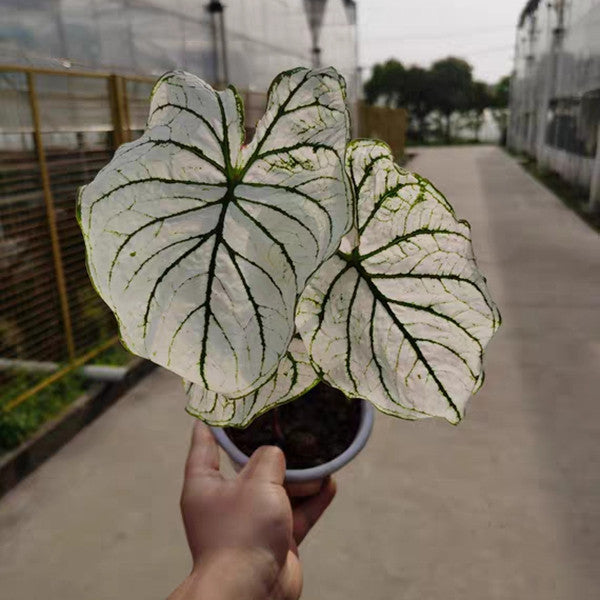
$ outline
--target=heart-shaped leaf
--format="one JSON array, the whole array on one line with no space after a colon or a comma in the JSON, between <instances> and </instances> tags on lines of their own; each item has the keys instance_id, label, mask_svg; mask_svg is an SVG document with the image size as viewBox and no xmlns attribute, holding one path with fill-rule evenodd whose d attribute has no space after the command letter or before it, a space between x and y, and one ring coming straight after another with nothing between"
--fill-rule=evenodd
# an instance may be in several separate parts
<instances>
[{"instance_id":1,"label":"heart-shaped leaf","mask_svg":"<svg viewBox=\"0 0 600 600\"><path fill-rule=\"evenodd\" d=\"M280 362L274 377L250 395L234 399L209 391L198 385L186 382L185 387L189 400L186 410L192 415L214 426L232 426L245 427L254 419L275 406L292 400L306 392L320 380L311 364L302 340L296 337L291 342L288 350Z\"/></svg>"},{"instance_id":2,"label":"heart-shaped leaf","mask_svg":"<svg viewBox=\"0 0 600 600\"><path fill-rule=\"evenodd\" d=\"M334 252L349 225L350 197L343 161L349 126L343 78L333 69L316 70L296 69L279 75L270 88L266 113L257 125L255 139L243 148L244 117L241 100L234 88L219 93L193 75L176 71L163 76L154 88L147 131L137 141L120 147L113 159L80 194L79 216L86 243L89 271L97 290L118 317L122 339L131 351L165 366L189 380L215 392L233 396L248 395L273 375L293 336L296 302L309 276Z\"/></svg>"},{"instance_id":3,"label":"heart-shaped leaf","mask_svg":"<svg viewBox=\"0 0 600 600\"><path fill-rule=\"evenodd\" d=\"M499 324L499 314L489 295L484 278L478 270L473 256L468 223L457 220L448 202L428 181L395 165L388 147L382 143L364 140L351 143L347 153L347 168L357 201L356 229L343 242L341 251L324 264L310 281L298 307L297 325L313 362L326 381L351 397L361 397L372 401L381 411L407 419L438 415L456 423L462 418L466 402L482 381L482 351Z\"/></svg>"}]
</instances>

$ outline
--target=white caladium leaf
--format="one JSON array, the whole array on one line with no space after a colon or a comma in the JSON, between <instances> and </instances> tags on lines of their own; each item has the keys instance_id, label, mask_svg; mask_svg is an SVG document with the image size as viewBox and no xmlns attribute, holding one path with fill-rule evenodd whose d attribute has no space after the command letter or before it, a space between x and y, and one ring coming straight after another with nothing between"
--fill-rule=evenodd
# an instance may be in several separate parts
<instances>
[{"instance_id":1,"label":"white caladium leaf","mask_svg":"<svg viewBox=\"0 0 600 600\"><path fill-rule=\"evenodd\" d=\"M232 426L245 427L254 419L275 406L292 400L305 393L318 382L319 378L311 364L302 340L296 337L291 342L288 350L280 362L274 377L254 392L244 397L233 399L205 389L197 384L186 382L185 387L189 400L186 410L192 415L214 426Z\"/></svg>"},{"instance_id":2,"label":"white caladium leaf","mask_svg":"<svg viewBox=\"0 0 600 600\"><path fill-rule=\"evenodd\" d=\"M349 126L343 78L334 70L296 69L279 75L270 88L266 113L257 125L255 138L243 147L244 118L241 100L234 88L219 93L193 75L176 71L163 76L154 88L147 130L139 140L121 147L112 160L80 194L79 217L86 243L89 272L97 290L118 317L122 339L132 352L149 359L214 392L232 396L248 395L273 375L293 336L295 306L309 276L334 253L350 223L351 201L343 161Z\"/></svg>"},{"instance_id":3,"label":"white caladium leaf","mask_svg":"<svg viewBox=\"0 0 600 600\"><path fill-rule=\"evenodd\" d=\"M347 168L357 200L356 226L352 236L346 236L339 252L321 267L310 281L298 307L297 325L314 364L325 380L349 396L367 398L383 412L409 419L440 415L451 422L458 422L463 416L466 402L482 381L482 351L499 325L499 314L488 292L484 278L478 270L473 256L468 223L457 220L452 209L445 199L428 181L395 165L389 148L383 143L363 140L350 143L347 155Z\"/></svg>"}]
</instances>

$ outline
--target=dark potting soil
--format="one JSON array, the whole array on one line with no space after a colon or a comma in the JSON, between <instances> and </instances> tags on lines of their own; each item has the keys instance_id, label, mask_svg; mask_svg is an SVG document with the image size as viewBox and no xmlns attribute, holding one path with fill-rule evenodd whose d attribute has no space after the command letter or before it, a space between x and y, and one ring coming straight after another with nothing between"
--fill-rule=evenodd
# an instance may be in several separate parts
<instances>
[{"instance_id":1,"label":"dark potting soil","mask_svg":"<svg viewBox=\"0 0 600 600\"><path fill-rule=\"evenodd\" d=\"M348 448L354 439L360 423L360 401L348 398L340 391L322 382L296 400L277 408L278 421L283 435L282 442L274 433L274 409L269 411L252 422L246 429L226 428L226 433L242 452L249 456L261 445L279 445L285 453L287 468L298 469L314 467L331 460Z\"/></svg>"}]
</instances>

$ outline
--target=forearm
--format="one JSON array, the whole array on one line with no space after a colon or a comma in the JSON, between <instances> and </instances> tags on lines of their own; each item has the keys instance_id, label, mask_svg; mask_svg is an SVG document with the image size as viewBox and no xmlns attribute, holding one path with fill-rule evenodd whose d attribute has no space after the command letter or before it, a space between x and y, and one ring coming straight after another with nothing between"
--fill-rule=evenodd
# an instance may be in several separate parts
<instances>
[{"instance_id":1,"label":"forearm","mask_svg":"<svg viewBox=\"0 0 600 600\"><path fill-rule=\"evenodd\" d=\"M280 597L276 591L277 567L264 561L248 560L244 557L228 555L221 556L214 560L207 561L195 568L176 590L169 596L168 600L274 600Z\"/></svg>"}]
</instances>

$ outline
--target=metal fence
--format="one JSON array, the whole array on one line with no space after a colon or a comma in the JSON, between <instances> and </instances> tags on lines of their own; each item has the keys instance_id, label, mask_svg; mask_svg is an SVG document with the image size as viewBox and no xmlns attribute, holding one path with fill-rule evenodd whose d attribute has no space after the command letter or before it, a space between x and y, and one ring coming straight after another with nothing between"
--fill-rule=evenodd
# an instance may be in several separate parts
<instances>
[{"instance_id":1,"label":"metal fence","mask_svg":"<svg viewBox=\"0 0 600 600\"><path fill-rule=\"evenodd\" d=\"M79 187L92 179L118 146L139 136L145 127L153 78L96 72L57 71L5 65L0 67L0 411L10 411L41 389L97 355L117 340L114 317L92 288L86 270L83 240L76 221L76 199ZM373 135L390 141L397 156L403 153L405 114L385 114L361 106L362 135ZM266 97L263 93L243 92L248 135L265 109ZM14 382L22 369L35 370L40 365L40 379L25 389ZM48 377L48 363L56 363L60 368Z\"/></svg>"},{"instance_id":2,"label":"metal fence","mask_svg":"<svg viewBox=\"0 0 600 600\"><path fill-rule=\"evenodd\" d=\"M115 319L93 289L86 271L83 240L76 221L76 200L79 186L89 182L108 161L118 146L139 136L145 127L150 94L155 78L96 72L55 71L2 64L0 68L0 411L10 411L50 384L103 351L117 340ZM266 98L264 94L248 92L244 94L248 124L254 124L263 112ZM24 370L41 374L23 389L21 374ZM48 376L54 364L57 368Z\"/></svg>"},{"instance_id":3,"label":"metal fence","mask_svg":"<svg viewBox=\"0 0 600 600\"><path fill-rule=\"evenodd\" d=\"M147 101L153 80L145 77L124 77L107 73L87 72L58 72L14 66L0 66L0 398L2 411L11 410L73 368L84 363L116 341L116 326L113 316L93 290L86 272L83 241L76 221L75 210L78 187L90 181L108 160L118 145L135 137L143 129L147 112ZM23 369L36 371L38 364L40 376L35 384L25 389L15 383ZM57 363L61 368L48 377L48 363Z\"/></svg>"}]
</instances>

